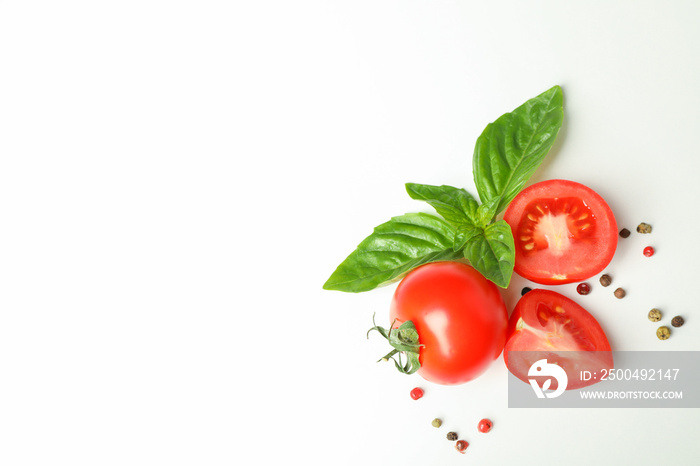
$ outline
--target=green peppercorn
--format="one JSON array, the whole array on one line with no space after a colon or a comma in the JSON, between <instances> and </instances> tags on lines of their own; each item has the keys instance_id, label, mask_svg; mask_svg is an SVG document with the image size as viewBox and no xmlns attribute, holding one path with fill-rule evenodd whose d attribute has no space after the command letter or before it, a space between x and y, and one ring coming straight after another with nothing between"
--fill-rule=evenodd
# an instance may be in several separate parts
<instances>
[{"instance_id":1,"label":"green peppercorn","mask_svg":"<svg viewBox=\"0 0 700 466\"><path fill-rule=\"evenodd\" d=\"M649 320L653 322L657 322L661 320L662 316L661 311L655 308L650 311L649 310L648 316Z\"/></svg>"},{"instance_id":2,"label":"green peppercorn","mask_svg":"<svg viewBox=\"0 0 700 466\"><path fill-rule=\"evenodd\" d=\"M640 223L637 227L637 232L640 233L644 234L648 234L652 232L652 226L646 223Z\"/></svg>"},{"instance_id":3,"label":"green peppercorn","mask_svg":"<svg viewBox=\"0 0 700 466\"><path fill-rule=\"evenodd\" d=\"M667 326L662 326L658 328L656 332L657 336L660 340L665 340L669 338L671 334L670 330Z\"/></svg>"},{"instance_id":4,"label":"green peppercorn","mask_svg":"<svg viewBox=\"0 0 700 466\"><path fill-rule=\"evenodd\" d=\"M442 421L438 418L436 418L431 422L432 426L438 428L442 425Z\"/></svg>"}]
</instances>

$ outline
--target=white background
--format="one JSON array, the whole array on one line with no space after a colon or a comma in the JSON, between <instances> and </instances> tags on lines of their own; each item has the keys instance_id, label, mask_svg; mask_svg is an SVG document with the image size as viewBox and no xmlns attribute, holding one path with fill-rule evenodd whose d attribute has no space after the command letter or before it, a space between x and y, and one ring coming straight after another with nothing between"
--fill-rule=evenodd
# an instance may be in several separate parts
<instances>
[{"instance_id":1,"label":"white background","mask_svg":"<svg viewBox=\"0 0 700 466\"><path fill-rule=\"evenodd\" d=\"M403 183L451 184L475 192L471 172L473 144L487 123L557 83L565 90L565 123L555 147L531 181L565 177L589 185L607 199L622 228L651 222L654 233L622 241L608 271L629 294L619 301L592 279L593 293L579 298L570 284L557 289L587 307L602 323L615 350L698 350L697 293L699 166L697 150L700 119L700 3L693 1L406 1L4 1L0 1L0 465L138 465L329 464L691 464L700 454L698 410L508 410L505 366L500 358L482 378L459 387L438 387L374 361L387 351L378 337L364 338L375 311L379 323L386 320L393 286L358 295L321 291L322 283L358 242L391 216L430 208L408 198ZM687 324L662 343L645 314L653 307L686 317ZM451 429L472 443L465 456L457 454L444 436ZM516 276L504 296L510 310L526 282ZM475 424L484 416L496 423L491 434L478 434ZM407 395L418 384L427 392L418 403ZM650 243L658 252L649 260L640 251ZM441 430L429 426L435 416L445 419Z\"/></svg>"}]
</instances>

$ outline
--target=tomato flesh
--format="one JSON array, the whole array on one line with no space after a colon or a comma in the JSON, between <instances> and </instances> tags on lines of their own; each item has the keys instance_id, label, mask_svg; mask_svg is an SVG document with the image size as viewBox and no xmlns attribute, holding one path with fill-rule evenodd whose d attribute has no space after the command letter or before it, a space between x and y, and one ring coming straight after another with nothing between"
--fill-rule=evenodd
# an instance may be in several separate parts
<instances>
[{"instance_id":1,"label":"tomato flesh","mask_svg":"<svg viewBox=\"0 0 700 466\"><path fill-rule=\"evenodd\" d=\"M508 317L506 308L498 288L469 265L458 262L437 262L420 266L409 273L397 286L391 305L391 318L395 327L408 320L412 321L418 333L421 346L419 357L421 366L418 373L428 381L447 385L464 383L481 375L502 352L505 342Z\"/></svg>"},{"instance_id":2,"label":"tomato flesh","mask_svg":"<svg viewBox=\"0 0 700 466\"><path fill-rule=\"evenodd\" d=\"M518 378L528 383L528 371L533 363L541 359L557 364L564 369L568 377L567 390L581 388L596 382L595 380L582 381L580 375L583 370L598 374L603 369L613 369L613 362L610 344L601 326L589 312L569 298L550 290L535 289L523 296L516 306L509 320L507 341L504 353L504 358L509 371ZM556 389L556 381L551 388Z\"/></svg>"},{"instance_id":3,"label":"tomato flesh","mask_svg":"<svg viewBox=\"0 0 700 466\"><path fill-rule=\"evenodd\" d=\"M610 208L598 194L582 184L566 180L548 180L531 186L522 191L510 204L504 215L504 219L510 226L513 232L516 253L514 271L529 280L543 284L561 284L582 281L602 271L612 261L617 245L617 224Z\"/></svg>"}]
</instances>

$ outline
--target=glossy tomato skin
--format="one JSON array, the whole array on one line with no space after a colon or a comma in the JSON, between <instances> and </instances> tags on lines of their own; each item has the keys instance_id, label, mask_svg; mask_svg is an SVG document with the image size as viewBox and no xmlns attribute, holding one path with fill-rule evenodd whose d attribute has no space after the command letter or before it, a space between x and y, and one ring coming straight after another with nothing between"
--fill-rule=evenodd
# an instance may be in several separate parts
<instances>
[{"instance_id":1,"label":"glossy tomato skin","mask_svg":"<svg viewBox=\"0 0 700 466\"><path fill-rule=\"evenodd\" d=\"M504 355L504 359L509 370L513 375L527 383L529 378L528 371L535 361L546 358L549 363L557 363L566 371L569 380L567 390L581 388L597 382L597 379L581 380L581 370L600 374L602 369L613 369L613 360L610 344L604 331L596 319L589 312L572 300L551 290L536 289L529 292L520 299L509 319ZM556 389L556 383L551 388Z\"/></svg>"},{"instance_id":2,"label":"glossy tomato skin","mask_svg":"<svg viewBox=\"0 0 700 466\"><path fill-rule=\"evenodd\" d=\"M516 252L514 272L536 283L551 285L579 282L598 274L610 263L616 250L618 239L617 225L611 209L600 195L584 185L572 181L555 179L537 183L523 190L511 203L504 214L504 219L512 228Z\"/></svg>"},{"instance_id":3,"label":"glossy tomato skin","mask_svg":"<svg viewBox=\"0 0 700 466\"><path fill-rule=\"evenodd\" d=\"M409 320L414 323L422 346L419 358L421 366L418 372L425 379L435 383L449 385L464 383L481 375L501 353L505 343L508 317L506 308L498 287L470 266L459 262L436 262L421 266L413 270L399 283L393 297L391 307L391 319L396 327Z\"/></svg>"}]
</instances>

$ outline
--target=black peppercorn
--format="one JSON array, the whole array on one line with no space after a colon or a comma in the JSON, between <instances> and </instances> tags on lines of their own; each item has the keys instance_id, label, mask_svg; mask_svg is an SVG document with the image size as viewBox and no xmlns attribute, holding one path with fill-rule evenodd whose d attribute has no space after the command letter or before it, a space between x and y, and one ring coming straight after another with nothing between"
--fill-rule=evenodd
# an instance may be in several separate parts
<instances>
[{"instance_id":1,"label":"black peppercorn","mask_svg":"<svg viewBox=\"0 0 700 466\"><path fill-rule=\"evenodd\" d=\"M458 436L456 432L451 432L447 433L447 439L451 441L457 440L458 438Z\"/></svg>"},{"instance_id":2,"label":"black peppercorn","mask_svg":"<svg viewBox=\"0 0 700 466\"><path fill-rule=\"evenodd\" d=\"M619 233L620 237L624 238L628 238L630 235L630 230L626 229L628 228L623 228Z\"/></svg>"},{"instance_id":3,"label":"black peppercorn","mask_svg":"<svg viewBox=\"0 0 700 466\"><path fill-rule=\"evenodd\" d=\"M624 298L626 294L625 290L621 288L617 288L614 292L614 296L620 299Z\"/></svg>"},{"instance_id":4,"label":"black peppercorn","mask_svg":"<svg viewBox=\"0 0 700 466\"><path fill-rule=\"evenodd\" d=\"M532 291L532 289L528 287L524 287L521 291L521 296L523 296L530 291Z\"/></svg>"},{"instance_id":5,"label":"black peppercorn","mask_svg":"<svg viewBox=\"0 0 700 466\"><path fill-rule=\"evenodd\" d=\"M680 316L675 316L672 320L672 322L671 323L673 327L681 327L684 323L684 319Z\"/></svg>"},{"instance_id":6,"label":"black peppercorn","mask_svg":"<svg viewBox=\"0 0 700 466\"><path fill-rule=\"evenodd\" d=\"M609 274L605 274L600 277L600 281L601 285L605 287L609 286L612 282L612 279Z\"/></svg>"}]
</instances>

